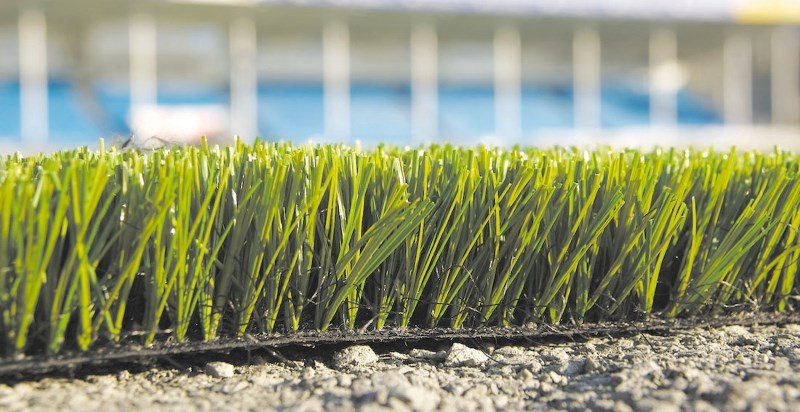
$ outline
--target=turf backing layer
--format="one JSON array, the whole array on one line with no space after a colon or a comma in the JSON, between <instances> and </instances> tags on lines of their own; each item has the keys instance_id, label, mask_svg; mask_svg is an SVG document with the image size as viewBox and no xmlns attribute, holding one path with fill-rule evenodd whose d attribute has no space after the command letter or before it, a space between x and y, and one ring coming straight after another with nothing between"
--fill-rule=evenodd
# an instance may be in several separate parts
<instances>
[{"instance_id":1,"label":"turf backing layer","mask_svg":"<svg viewBox=\"0 0 800 412\"><path fill-rule=\"evenodd\" d=\"M52 355L41 354L21 358L0 360L0 380L17 381L66 372L70 376L120 370L132 365L145 366L160 362L185 365L204 364L211 358L236 359L246 363L255 353L280 360L280 352L290 351L308 355L333 352L343 346L365 344L382 347L435 346L441 343L463 342L472 345L497 345L518 344L535 345L585 341L597 337L617 338L642 334L670 336L682 331L699 328L714 329L726 326L740 326L751 327L771 325L780 326L800 323L800 314L760 312L711 317L695 317L683 319L649 319L645 321L623 322L586 323L579 325L564 325L530 324L522 326L465 328L420 328L400 329L390 328L366 331L331 330L324 332L311 330L255 336L225 337L206 342L194 341L174 342L163 336L148 347L143 347L132 337L116 344L96 345L91 352L67 351Z\"/></svg>"}]
</instances>

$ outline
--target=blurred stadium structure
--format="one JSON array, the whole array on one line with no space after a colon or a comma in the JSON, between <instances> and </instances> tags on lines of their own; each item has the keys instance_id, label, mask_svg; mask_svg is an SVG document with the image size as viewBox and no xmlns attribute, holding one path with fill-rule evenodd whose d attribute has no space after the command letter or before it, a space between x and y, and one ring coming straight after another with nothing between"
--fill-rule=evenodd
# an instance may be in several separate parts
<instances>
[{"instance_id":1,"label":"blurred stadium structure","mask_svg":"<svg viewBox=\"0 0 800 412\"><path fill-rule=\"evenodd\" d=\"M97 138L135 135L137 140L155 136L169 140L192 139L202 134L221 141L232 137L351 142L413 144L431 141L534 145L591 143L597 140L616 145L669 144L677 140L698 145L746 142L800 147L800 1L789 0L275 0L1 0L0 9L0 151L19 148L37 150L96 143Z\"/></svg>"}]
</instances>

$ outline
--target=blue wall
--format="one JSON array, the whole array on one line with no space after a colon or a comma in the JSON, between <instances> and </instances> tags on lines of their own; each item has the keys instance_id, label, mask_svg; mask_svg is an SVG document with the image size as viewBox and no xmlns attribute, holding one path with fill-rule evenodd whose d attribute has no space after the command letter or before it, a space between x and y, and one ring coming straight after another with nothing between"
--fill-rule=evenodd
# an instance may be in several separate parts
<instances>
[{"instance_id":1,"label":"blue wall","mask_svg":"<svg viewBox=\"0 0 800 412\"><path fill-rule=\"evenodd\" d=\"M93 91L99 113L90 111L80 99L74 87L65 81L55 80L50 83L49 119L51 140L66 143L84 144L95 142L99 137L126 136L131 133L127 117L130 96L125 88L97 85ZM270 140L280 139L302 141L314 136L321 136L324 130L322 85L317 83L300 84L260 84L258 90L259 137ZM408 85L365 84L356 82L351 89L351 120L352 138L368 142L409 143L411 134L410 89ZM471 86L439 85L439 117L440 139L467 139L492 133L495 129L494 108L494 93L491 86ZM573 125L573 89L567 85L526 85L522 91L522 131L525 136L543 129L570 129ZM649 121L649 97L647 93L622 86L609 85L602 90L602 125L606 128L647 125ZM678 95L678 121L680 125L720 124L722 119L704 100L684 89ZM20 136L19 82L0 83L0 136ZM211 89L192 91L162 87L158 97L159 104L169 105L186 104L228 105L228 90Z\"/></svg>"}]
</instances>

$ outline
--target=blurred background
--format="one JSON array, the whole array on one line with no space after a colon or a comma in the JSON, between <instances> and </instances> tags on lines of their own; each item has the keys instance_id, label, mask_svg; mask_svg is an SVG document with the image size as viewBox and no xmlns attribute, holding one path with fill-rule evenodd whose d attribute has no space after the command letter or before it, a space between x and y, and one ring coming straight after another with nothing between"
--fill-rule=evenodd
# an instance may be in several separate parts
<instances>
[{"instance_id":1,"label":"blurred background","mask_svg":"<svg viewBox=\"0 0 800 412\"><path fill-rule=\"evenodd\" d=\"M616 146L723 145L800 148L800 2L791 0L113 0L0 0L0 152L49 150L85 145L96 146L98 138L146 141L154 136L167 141L196 142L201 135L222 143L238 135L248 141L255 139L375 144L416 145L426 142L481 143L500 145L607 144Z\"/></svg>"}]
</instances>

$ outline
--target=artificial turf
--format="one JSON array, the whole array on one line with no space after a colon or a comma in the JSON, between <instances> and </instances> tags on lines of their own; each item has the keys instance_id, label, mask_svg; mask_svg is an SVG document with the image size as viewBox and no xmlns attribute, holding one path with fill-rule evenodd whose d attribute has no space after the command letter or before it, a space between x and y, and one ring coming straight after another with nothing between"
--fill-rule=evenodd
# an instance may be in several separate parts
<instances>
[{"instance_id":1,"label":"artificial turf","mask_svg":"<svg viewBox=\"0 0 800 412\"><path fill-rule=\"evenodd\" d=\"M0 351L4 357L41 353L58 353L68 347L86 351L99 341L117 341L134 333L147 345L166 331L176 340L206 340L249 333L344 328L506 326L534 321L556 323L722 314L734 310L785 310L797 305L800 248L800 155L788 152L722 152L676 149L655 150L501 149L430 146L413 149L386 147L364 150L338 145L300 146L278 143L237 144L227 147L203 145L196 147L166 147L154 150L81 149L28 157L13 155L0 158Z\"/></svg>"}]
</instances>

